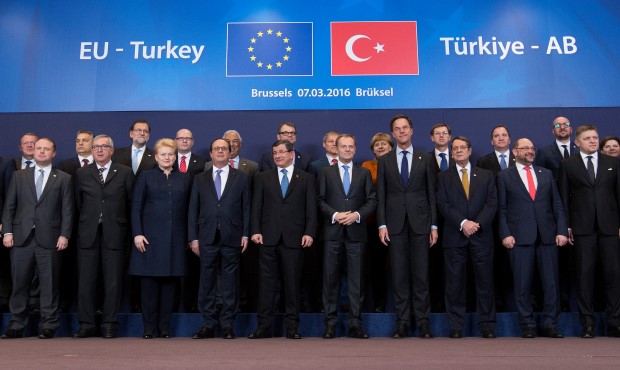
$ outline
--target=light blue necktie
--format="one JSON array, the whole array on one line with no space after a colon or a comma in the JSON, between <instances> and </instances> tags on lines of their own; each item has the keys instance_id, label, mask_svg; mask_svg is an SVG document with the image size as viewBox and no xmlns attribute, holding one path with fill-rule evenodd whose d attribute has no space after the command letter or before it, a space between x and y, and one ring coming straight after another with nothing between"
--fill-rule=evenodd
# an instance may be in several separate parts
<instances>
[{"instance_id":1,"label":"light blue necktie","mask_svg":"<svg viewBox=\"0 0 620 370\"><path fill-rule=\"evenodd\" d=\"M447 160L446 158L446 154L444 153L440 153L439 155L441 158L440 167L440 171L442 172L447 170L448 168Z\"/></svg>"},{"instance_id":2,"label":"light blue necktie","mask_svg":"<svg viewBox=\"0 0 620 370\"><path fill-rule=\"evenodd\" d=\"M507 164L505 159L506 155L505 154L501 154L500 157L500 166L502 170L503 170L507 168Z\"/></svg>"},{"instance_id":3,"label":"light blue necktie","mask_svg":"<svg viewBox=\"0 0 620 370\"><path fill-rule=\"evenodd\" d=\"M281 172L283 173L283 177L281 181L281 184L282 196L285 197L289 183L288 177L287 176L287 172L289 172L285 169L282 169Z\"/></svg>"},{"instance_id":4,"label":"light blue necktie","mask_svg":"<svg viewBox=\"0 0 620 370\"><path fill-rule=\"evenodd\" d=\"M43 187L44 173L45 173L43 169L41 169L39 170L40 174L37 178L35 186L36 190L37 201L38 200L39 200L42 193Z\"/></svg>"},{"instance_id":5,"label":"light blue necktie","mask_svg":"<svg viewBox=\"0 0 620 370\"><path fill-rule=\"evenodd\" d=\"M348 173L349 166L347 165L343 165L344 172L343 177L343 182L344 192L346 196L349 192L350 188L350 180L349 171Z\"/></svg>"},{"instance_id":6,"label":"light blue necktie","mask_svg":"<svg viewBox=\"0 0 620 370\"><path fill-rule=\"evenodd\" d=\"M405 186L407 185L409 177L409 170L408 161L407 157L408 151L402 151L403 156L401 164L401 173L400 173L403 184Z\"/></svg>"},{"instance_id":7,"label":"light blue necktie","mask_svg":"<svg viewBox=\"0 0 620 370\"><path fill-rule=\"evenodd\" d=\"M221 199L221 185L222 187L221 180L221 172L224 170L219 169L215 171L217 172L215 180L215 186L218 199Z\"/></svg>"},{"instance_id":8,"label":"light blue necktie","mask_svg":"<svg viewBox=\"0 0 620 370\"><path fill-rule=\"evenodd\" d=\"M143 149L135 149L133 154L132 161L132 167L134 174L136 174L139 166L139 164L138 160L139 154L142 150Z\"/></svg>"}]
</instances>

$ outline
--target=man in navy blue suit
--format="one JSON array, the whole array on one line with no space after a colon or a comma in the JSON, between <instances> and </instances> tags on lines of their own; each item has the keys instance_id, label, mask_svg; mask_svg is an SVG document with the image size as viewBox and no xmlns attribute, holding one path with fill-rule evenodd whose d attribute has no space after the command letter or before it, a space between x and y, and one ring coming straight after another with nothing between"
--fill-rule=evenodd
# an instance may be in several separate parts
<instances>
[{"instance_id":1,"label":"man in navy blue suit","mask_svg":"<svg viewBox=\"0 0 620 370\"><path fill-rule=\"evenodd\" d=\"M324 136L322 145L325 150L325 155L318 159L310 163L309 172L316 176L317 176L319 171L324 168L337 163L338 159L338 151L336 143L336 140L339 135L339 133L335 131L328 131Z\"/></svg>"},{"instance_id":2,"label":"man in navy blue suit","mask_svg":"<svg viewBox=\"0 0 620 370\"><path fill-rule=\"evenodd\" d=\"M558 266L558 247L564 246L567 242L568 229L565 211L551 171L533 165L535 156L535 148L530 140L524 138L516 141L512 149L517 164L498 174L497 181L499 205L498 220L499 233L503 246L508 249L513 275L515 296L523 338L536 338L536 324L530 300L530 293L535 265L537 264L543 288L544 300L541 323L542 335L551 338L560 338L564 336L556 329L560 312Z\"/></svg>"},{"instance_id":3,"label":"man in navy blue suit","mask_svg":"<svg viewBox=\"0 0 620 370\"><path fill-rule=\"evenodd\" d=\"M196 339L212 338L219 320L223 339L235 339L233 325L239 302L238 279L240 255L248 246L250 227L250 196L249 181L246 174L229 166L230 143L222 138L211 142L211 152L212 168L195 176L190 202L188 221L188 234L192 251L200 257L201 267L198 306L203 316L202 328L192 336ZM220 316L218 321L216 305L217 267L221 268L221 286L222 306Z\"/></svg>"},{"instance_id":4,"label":"man in navy blue suit","mask_svg":"<svg viewBox=\"0 0 620 370\"><path fill-rule=\"evenodd\" d=\"M447 315L452 329L449 338L461 338L465 319L467 291L467 260L470 255L475 276L476 294L480 333L483 338L494 338L496 317L493 278L493 222L497 208L497 198L494 177L491 171L473 167L469 161L472 151L469 139L458 135L453 141L451 150L455 165L438 175L438 186L437 201L438 209L444 217L443 236L444 262L446 289L445 298Z\"/></svg>"}]
</instances>

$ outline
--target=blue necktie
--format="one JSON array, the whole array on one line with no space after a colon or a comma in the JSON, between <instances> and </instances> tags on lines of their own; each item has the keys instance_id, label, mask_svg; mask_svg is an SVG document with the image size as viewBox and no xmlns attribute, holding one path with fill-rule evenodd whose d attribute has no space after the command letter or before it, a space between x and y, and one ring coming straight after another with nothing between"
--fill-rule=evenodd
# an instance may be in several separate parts
<instances>
[{"instance_id":1,"label":"blue necktie","mask_svg":"<svg viewBox=\"0 0 620 370\"><path fill-rule=\"evenodd\" d=\"M143 149L135 149L133 154L132 161L132 167L134 174L136 174L139 166L139 164L138 160L139 154L142 150Z\"/></svg>"},{"instance_id":2,"label":"blue necktie","mask_svg":"<svg viewBox=\"0 0 620 370\"><path fill-rule=\"evenodd\" d=\"M281 186L282 196L285 197L289 183L288 176L287 178L287 173L288 171L286 169L282 169L281 172L283 175L281 182Z\"/></svg>"},{"instance_id":3,"label":"blue necktie","mask_svg":"<svg viewBox=\"0 0 620 370\"><path fill-rule=\"evenodd\" d=\"M569 151L568 150L568 146L564 144L565 145L561 145L563 148L563 158L567 158L570 157Z\"/></svg>"},{"instance_id":4,"label":"blue necktie","mask_svg":"<svg viewBox=\"0 0 620 370\"><path fill-rule=\"evenodd\" d=\"M596 178L595 174L594 165L592 159L594 157L590 156L586 156L587 160L588 160L587 165L587 171L591 180L592 183L594 183Z\"/></svg>"},{"instance_id":5,"label":"blue necktie","mask_svg":"<svg viewBox=\"0 0 620 370\"><path fill-rule=\"evenodd\" d=\"M503 170L507 168L507 164L505 159L506 155L505 154L501 154L500 157L500 166L502 170Z\"/></svg>"},{"instance_id":6,"label":"blue necktie","mask_svg":"<svg viewBox=\"0 0 620 370\"><path fill-rule=\"evenodd\" d=\"M409 176L409 169L407 155L408 155L408 151L402 151L403 156L401 164L401 178L404 186L405 185L406 186L408 182Z\"/></svg>"},{"instance_id":7,"label":"blue necktie","mask_svg":"<svg viewBox=\"0 0 620 370\"><path fill-rule=\"evenodd\" d=\"M343 165L344 172L343 177L343 186L345 195L347 195L349 193L350 187L350 178L348 170L349 166L345 165Z\"/></svg>"},{"instance_id":8,"label":"blue necktie","mask_svg":"<svg viewBox=\"0 0 620 370\"><path fill-rule=\"evenodd\" d=\"M35 186L36 190L37 201L38 200L39 200L42 193L43 187L44 174L44 170L42 169L39 170L40 174L37 178Z\"/></svg>"},{"instance_id":9,"label":"blue necktie","mask_svg":"<svg viewBox=\"0 0 620 370\"><path fill-rule=\"evenodd\" d=\"M26 167L26 168L30 168L32 164L32 161L29 160L25 161Z\"/></svg>"},{"instance_id":10,"label":"blue necktie","mask_svg":"<svg viewBox=\"0 0 620 370\"><path fill-rule=\"evenodd\" d=\"M219 169L215 171L217 172L216 173L215 183L216 193L219 200L221 197L221 185L222 187L221 172L224 170Z\"/></svg>"},{"instance_id":11,"label":"blue necktie","mask_svg":"<svg viewBox=\"0 0 620 370\"><path fill-rule=\"evenodd\" d=\"M440 167L440 171L442 172L447 170L448 168L447 160L446 158L446 154L444 153L440 153L439 155L441 158Z\"/></svg>"}]
</instances>

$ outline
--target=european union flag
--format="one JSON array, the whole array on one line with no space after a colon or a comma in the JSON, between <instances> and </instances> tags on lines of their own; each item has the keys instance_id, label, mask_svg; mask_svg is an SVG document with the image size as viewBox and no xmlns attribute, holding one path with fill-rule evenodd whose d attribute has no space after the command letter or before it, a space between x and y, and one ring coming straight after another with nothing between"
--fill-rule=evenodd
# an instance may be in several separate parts
<instances>
[{"instance_id":1,"label":"european union flag","mask_svg":"<svg viewBox=\"0 0 620 370\"><path fill-rule=\"evenodd\" d=\"M313 22L283 22L261 23L227 23L227 50L226 77L271 76L313 76Z\"/></svg>"}]
</instances>

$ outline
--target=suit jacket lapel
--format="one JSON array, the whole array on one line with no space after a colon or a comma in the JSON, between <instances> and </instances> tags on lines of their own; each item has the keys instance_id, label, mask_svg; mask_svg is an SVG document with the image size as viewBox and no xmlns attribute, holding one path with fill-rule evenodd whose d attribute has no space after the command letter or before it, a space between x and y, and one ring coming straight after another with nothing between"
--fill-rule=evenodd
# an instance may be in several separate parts
<instances>
[{"instance_id":1,"label":"suit jacket lapel","mask_svg":"<svg viewBox=\"0 0 620 370\"><path fill-rule=\"evenodd\" d=\"M53 186L56 180L58 170L54 169L52 169L48 177L47 182L46 182L41 195L37 203L41 202L49 192L50 190ZM36 190L35 193L36 195Z\"/></svg>"},{"instance_id":2,"label":"suit jacket lapel","mask_svg":"<svg viewBox=\"0 0 620 370\"><path fill-rule=\"evenodd\" d=\"M351 161L351 166L350 181L349 194L344 194L347 195L352 195L356 189L357 188L353 185L360 183L361 172L361 168L357 166L354 166ZM343 193L344 191L344 186L343 188ZM338 170L338 174L339 176L339 172ZM340 181L341 183L342 185L342 181Z\"/></svg>"},{"instance_id":3,"label":"suit jacket lapel","mask_svg":"<svg viewBox=\"0 0 620 370\"><path fill-rule=\"evenodd\" d=\"M36 201L36 186L34 178L34 167L30 167L29 169L24 169L24 171L28 171L29 173L29 175L27 177L28 184L32 191L33 197Z\"/></svg>"},{"instance_id":4,"label":"suit jacket lapel","mask_svg":"<svg viewBox=\"0 0 620 370\"><path fill-rule=\"evenodd\" d=\"M299 172L300 170L296 167L294 167L293 173L287 189L286 196L288 196L297 184L299 181Z\"/></svg>"},{"instance_id":5,"label":"suit jacket lapel","mask_svg":"<svg viewBox=\"0 0 620 370\"><path fill-rule=\"evenodd\" d=\"M460 176L456 167L452 168L450 168L446 171L449 171L449 176L451 177L452 181L455 185L455 187L459 193L463 198L467 200L466 194L464 189L462 185L462 181ZM468 174L469 178L470 188L470 195L469 199L471 199L472 189L473 188L472 183L472 173Z\"/></svg>"},{"instance_id":6,"label":"suit jacket lapel","mask_svg":"<svg viewBox=\"0 0 620 370\"><path fill-rule=\"evenodd\" d=\"M228 176L225 187L222 190L221 198L222 198L226 195L228 190L232 185L236 178L237 173L236 169L231 168L230 167Z\"/></svg>"}]
</instances>

